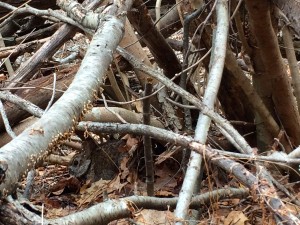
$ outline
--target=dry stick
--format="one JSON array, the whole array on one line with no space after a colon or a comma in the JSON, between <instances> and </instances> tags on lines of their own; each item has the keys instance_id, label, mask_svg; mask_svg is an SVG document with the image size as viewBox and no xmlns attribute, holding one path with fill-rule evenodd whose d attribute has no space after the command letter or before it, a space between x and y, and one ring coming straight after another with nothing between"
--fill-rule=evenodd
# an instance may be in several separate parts
<instances>
[{"instance_id":1,"label":"dry stick","mask_svg":"<svg viewBox=\"0 0 300 225\"><path fill-rule=\"evenodd\" d=\"M134 5L138 10L140 12L129 12L128 17L133 26L137 31L140 35L144 35L144 42L150 50L160 68L162 68L167 76L170 78L174 76L174 74L181 71L181 66L179 61L173 50L171 48L167 43L164 38L161 34L156 28L149 14L147 9L142 0L136 0Z\"/></svg>"},{"instance_id":2,"label":"dry stick","mask_svg":"<svg viewBox=\"0 0 300 225\"><path fill-rule=\"evenodd\" d=\"M115 77L115 76L111 68L110 68L107 73L107 77L108 77L113 90L116 96L118 101L123 102L127 101L126 100L121 90L120 89ZM130 105L126 104L125 103L123 107L127 109L127 110L131 110L131 109ZM127 90L126 88L125 90Z\"/></svg>"},{"instance_id":3,"label":"dry stick","mask_svg":"<svg viewBox=\"0 0 300 225\"><path fill-rule=\"evenodd\" d=\"M110 222L119 218L132 217L138 211L135 211L142 208L145 209L166 210L173 209L177 202L179 198L163 198L140 196L132 196L130 197L123 198L116 200L109 200L105 202L100 203L85 210L63 217L56 219L48 220L49 224L53 224L65 225L73 223L75 220L77 224L107 224ZM224 189L216 190L199 195L193 197L191 204L191 208L197 208L202 205L207 206L220 201L224 199L233 198L237 198L242 199L246 198L249 194L247 190L240 188L230 188ZM169 218L173 222L175 218ZM88 221L93 221L90 223Z\"/></svg>"},{"instance_id":4,"label":"dry stick","mask_svg":"<svg viewBox=\"0 0 300 225\"><path fill-rule=\"evenodd\" d=\"M204 97L203 103L212 110L217 97L217 91L220 85L222 76L225 59L226 48L228 31L229 27L229 20L228 15L227 2L222 0L218 0L216 4L217 23L216 32L216 38L218 41L213 46L211 58L211 68L207 88L205 92ZM178 203L176 207L175 213L176 217L182 220L187 219L189 205L192 197L192 194L199 191L201 171L201 164L202 158L200 154L192 152L190 156L190 161L186 173L179 197ZM195 134L195 140L200 141L200 143L205 143L207 139L207 135L211 120L212 119L200 112L197 124ZM197 10L194 15L197 15L201 10ZM182 221L175 223L178 224L183 224Z\"/></svg>"},{"instance_id":5,"label":"dry stick","mask_svg":"<svg viewBox=\"0 0 300 225\"><path fill-rule=\"evenodd\" d=\"M158 30L160 30L161 27L159 22L160 20L161 8L161 4L162 0L156 0L155 11L156 16L155 20L156 19L155 23Z\"/></svg>"},{"instance_id":6,"label":"dry stick","mask_svg":"<svg viewBox=\"0 0 300 225\"><path fill-rule=\"evenodd\" d=\"M289 29L288 25L284 25L283 29L282 27L283 42L284 40L285 49L288 61L293 84L294 94L295 96L297 101L298 111L300 111L300 78L299 69L296 58L295 51L293 44L292 36L290 32L290 27Z\"/></svg>"},{"instance_id":7,"label":"dry stick","mask_svg":"<svg viewBox=\"0 0 300 225\"><path fill-rule=\"evenodd\" d=\"M2 27L9 22L13 20L16 16L24 14L32 14L36 16L43 17L51 21L56 22L64 22L77 27L83 30L85 30L85 28L81 25L69 17L65 16L65 15L58 11L55 11L51 9L45 10L40 10L27 5L26 6L21 8L21 7L18 8L13 6L6 3L0 2L0 6L10 10L14 10L11 16L10 16L4 21L0 24L0 27Z\"/></svg>"},{"instance_id":8,"label":"dry stick","mask_svg":"<svg viewBox=\"0 0 300 225\"><path fill-rule=\"evenodd\" d=\"M0 99L2 99L13 103L17 105L22 109L28 112L37 117L41 117L43 114L44 113L42 109L30 102L23 99L18 96L11 93L7 91L0 91Z\"/></svg>"},{"instance_id":9,"label":"dry stick","mask_svg":"<svg viewBox=\"0 0 300 225\"><path fill-rule=\"evenodd\" d=\"M160 87L155 91L149 95L148 96L140 97L130 101L124 102L119 102L110 100L106 100L106 102L118 105L122 105L129 104L139 101L141 101L147 98L149 98L156 95L159 92L166 87L164 86L166 85L163 85ZM180 74L175 74L175 76L171 79L170 80L172 81L176 79ZM99 100L104 102L104 100L102 99L97 99ZM196 109L196 107L192 106L190 106L194 108L192 109Z\"/></svg>"},{"instance_id":10,"label":"dry stick","mask_svg":"<svg viewBox=\"0 0 300 225\"><path fill-rule=\"evenodd\" d=\"M97 134L102 133L115 133L116 131L120 133L132 133L142 135L148 135L156 138L156 139L173 143L189 148L202 155L205 155L206 158L210 160L216 165L224 169L229 173L234 175L238 180L249 188L253 191L256 191L259 180L241 164L234 161L226 157L222 156L217 152L210 148L195 141L193 138L162 129L140 124L127 124L105 123L84 122L80 122L76 129L83 131L87 129Z\"/></svg>"},{"instance_id":11,"label":"dry stick","mask_svg":"<svg viewBox=\"0 0 300 225\"><path fill-rule=\"evenodd\" d=\"M30 52L37 48L37 45L42 44L51 38L49 37L48 36L47 38L36 40L13 46L9 46L1 48L0 49L0 59L6 58L7 57L19 55L26 52Z\"/></svg>"},{"instance_id":12,"label":"dry stick","mask_svg":"<svg viewBox=\"0 0 300 225\"><path fill-rule=\"evenodd\" d=\"M229 139L229 141L239 152L243 152L243 151L240 147L228 133L221 127L217 124L216 125L221 132L228 141Z\"/></svg>"},{"instance_id":13,"label":"dry stick","mask_svg":"<svg viewBox=\"0 0 300 225\"><path fill-rule=\"evenodd\" d=\"M15 90L30 89L36 89L51 90L52 92L53 88L42 87L36 86L21 86L23 87L7 88L0 88L1 91ZM65 91L60 89L56 89L56 92L59 92L64 93ZM14 83L18 83L22 85L23 84L27 84L29 83L20 82L16 82ZM13 83L9 81L8 81L4 81L2 82Z\"/></svg>"},{"instance_id":14,"label":"dry stick","mask_svg":"<svg viewBox=\"0 0 300 225\"><path fill-rule=\"evenodd\" d=\"M0 167L4 167L1 171L5 173L6 177L1 183L0 188L0 194L3 196L11 193L16 189L17 182L28 169L32 168L36 160L42 160L42 156L54 147L71 133L74 126L79 117L88 110L91 106L90 102L94 100L95 94L100 86L105 72L112 60L112 55L114 50L121 39L124 29L125 12L131 7L131 1L122 2L119 5L118 11L114 13L119 16L109 16L98 26L102 26L96 32L79 69L72 83L68 89L64 94L38 122L28 128L12 141L4 146L0 150ZM13 155L18 155L17 159L11 161ZM106 9L116 8L116 5L111 5ZM102 65L94 66L89 66L99 64L100 61ZM5 172L6 166L8 168Z\"/></svg>"},{"instance_id":15,"label":"dry stick","mask_svg":"<svg viewBox=\"0 0 300 225\"><path fill-rule=\"evenodd\" d=\"M228 121L202 103L199 99L194 96L186 91L180 88L179 86L172 82L159 72L143 64L136 59L129 53L123 49L117 48L118 53L128 60L134 67L148 74L162 83L167 87L178 94L182 97L188 99L188 101L200 109L203 114L208 116L222 127L233 139L239 145L243 152L254 156L253 150L246 141L234 128ZM278 197L276 192L274 192L274 187L269 183L265 182L260 184L259 189L256 186L254 189L256 192L259 191L262 196L266 197L265 201L267 202L270 209L279 216L283 219L290 221L291 219L293 224L297 223L299 220L292 214L290 212L283 203ZM287 213L282 213L284 212L278 208L284 208ZM263 172L259 175L265 174L263 167L260 166ZM238 173L241 172L236 168L233 169ZM228 166L227 162L224 164ZM230 170L233 168L227 168ZM215 164L220 163L219 161ZM272 193L270 196L269 192Z\"/></svg>"},{"instance_id":16,"label":"dry stick","mask_svg":"<svg viewBox=\"0 0 300 225\"><path fill-rule=\"evenodd\" d=\"M10 62L9 57L11 56L13 52L11 52L3 61L0 65L1 66L2 66L4 62L7 67L7 62L11 63ZM20 42L19 46L20 45L24 42L25 42L28 37L34 32L35 28ZM9 72L9 76L10 78L12 74L13 76L14 72L12 68L10 69L12 70L10 74Z\"/></svg>"},{"instance_id":17,"label":"dry stick","mask_svg":"<svg viewBox=\"0 0 300 225\"><path fill-rule=\"evenodd\" d=\"M50 57L61 47L62 43L63 43L68 40L76 33L77 29L75 27L65 24L64 25L60 27L54 35L52 35L51 39L45 43L43 45L30 59L26 61L26 63L17 70L14 77L8 80L8 81L12 82L7 86L10 88L21 86L19 83L15 83L20 81L24 82L28 81L32 76L38 70L41 63ZM90 4L87 8L94 8L98 3L99 2L95 1Z\"/></svg>"},{"instance_id":18,"label":"dry stick","mask_svg":"<svg viewBox=\"0 0 300 225\"><path fill-rule=\"evenodd\" d=\"M6 115L2 101L0 99L0 112L2 117L3 123L4 121L5 128L10 137L13 139L17 136L16 135L11 128L7 117Z\"/></svg>"},{"instance_id":19,"label":"dry stick","mask_svg":"<svg viewBox=\"0 0 300 225\"><path fill-rule=\"evenodd\" d=\"M106 109L113 114L123 123L127 123L127 121L123 118L121 117L119 113L115 112L114 110L109 107L108 107L104 94L101 94L104 104Z\"/></svg>"},{"instance_id":20,"label":"dry stick","mask_svg":"<svg viewBox=\"0 0 300 225\"><path fill-rule=\"evenodd\" d=\"M11 64L10 60L8 59L9 60L5 60L4 62L8 72L8 75L11 76L13 75L14 71ZM4 44L3 38L0 32L0 47L5 47L5 42Z\"/></svg>"},{"instance_id":21,"label":"dry stick","mask_svg":"<svg viewBox=\"0 0 300 225\"><path fill-rule=\"evenodd\" d=\"M145 134L143 138L144 144L144 152L146 171L147 196L153 196L154 194L154 169L153 160L152 145L150 136L146 135ZM150 100L149 98L145 98L143 102L143 122L146 126L150 124L150 114L151 116L150 107ZM152 89L152 79L148 77L146 85L145 86L145 92L144 96L146 96L151 95Z\"/></svg>"},{"instance_id":22,"label":"dry stick","mask_svg":"<svg viewBox=\"0 0 300 225\"><path fill-rule=\"evenodd\" d=\"M239 1L235 9L230 18L230 20L232 20L238 12L239 9L243 1L244 0L239 0Z\"/></svg>"},{"instance_id":23,"label":"dry stick","mask_svg":"<svg viewBox=\"0 0 300 225\"><path fill-rule=\"evenodd\" d=\"M242 43L242 47L245 52L247 55L251 55L251 48L249 46L246 38L245 35L239 11L238 10L233 13L235 22L236 28L238 32L238 36ZM237 6L236 10L238 8ZM251 66L252 68L252 65Z\"/></svg>"},{"instance_id":24,"label":"dry stick","mask_svg":"<svg viewBox=\"0 0 300 225\"><path fill-rule=\"evenodd\" d=\"M178 94L182 97L187 99L190 103L197 107L202 113L208 116L217 123L225 130L227 131L229 135L233 137L233 138L240 146L244 153L252 154L252 149L245 140L234 128L226 119L222 117L217 113L210 109L205 105L197 98L171 81L165 76L160 72L152 68L145 65L139 61L127 51L119 47L117 49L118 53L130 62L130 64L140 70L146 73L150 76L156 79L163 84L168 88Z\"/></svg>"},{"instance_id":25,"label":"dry stick","mask_svg":"<svg viewBox=\"0 0 300 225\"><path fill-rule=\"evenodd\" d=\"M170 131L165 130L161 128L157 128L152 126L148 126L141 124L127 124L113 123L91 122L87 122L83 121L78 124L77 129L80 131L88 130L97 133L119 133L123 134L128 133L132 133L138 135L147 135L153 138L158 140L170 142L183 147L187 147L189 143L196 142L192 137L177 134ZM273 163L280 163L281 165L288 164L300 164L300 158L292 158L285 155L281 157L275 155L265 156L261 156L245 154L230 152L225 151L216 149L206 146L207 150L211 150L214 152L218 153L220 158L225 157L231 157L237 159L244 159L250 161L259 161Z\"/></svg>"},{"instance_id":26,"label":"dry stick","mask_svg":"<svg viewBox=\"0 0 300 225\"><path fill-rule=\"evenodd\" d=\"M27 199L30 199L31 194L33 189L33 185L35 176L35 169L31 169L28 173L27 175L26 182L25 191L24 189L23 197Z\"/></svg>"},{"instance_id":27,"label":"dry stick","mask_svg":"<svg viewBox=\"0 0 300 225\"><path fill-rule=\"evenodd\" d=\"M19 6L18 8L6 3L2 2L0 2L0 6L6 8L10 10L12 10L12 12L8 13L4 16L0 18L0 20L2 20L12 14L17 10L30 2L32 1L30 0L28 0L28 1Z\"/></svg>"},{"instance_id":28,"label":"dry stick","mask_svg":"<svg viewBox=\"0 0 300 225\"><path fill-rule=\"evenodd\" d=\"M130 133L138 135L147 135L152 137L157 140L166 141L184 147L194 146L192 149L195 151L206 155L207 158L220 167L225 169L228 173L232 174L244 184L250 188L254 185L253 187L256 188L255 183L258 183L258 180L254 183L250 182L253 176L249 171L246 171L244 167L240 166L240 168L243 172L242 179L238 178L240 177L239 173L242 172L237 169L236 172L232 171L233 168L238 166L239 164L229 160L227 157L231 157L239 159L246 159L250 161L262 161L271 163L299 164L300 159L288 159L287 157L265 156L253 156L242 154L223 151L217 150L204 145L200 145L191 137L186 136L177 134L163 129L145 125L141 124L128 124L106 123L84 122L80 122L76 129L83 131L88 130L97 134L106 133L118 133L125 134ZM294 203L298 205L299 201L285 189L281 187L277 181L276 186L280 188ZM222 164L230 163L227 167ZM249 181L247 180L248 175L250 175ZM203 152L198 150L202 148ZM244 174L248 174L247 176Z\"/></svg>"},{"instance_id":29,"label":"dry stick","mask_svg":"<svg viewBox=\"0 0 300 225\"><path fill-rule=\"evenodd\" d=\"M205 28L212 16L214 11L215 11L217 1L215 1L210 10L210 11L203 22L200 24L194 32L194 33L191 39L191 42L194 42L197 35L201 38L202 36L202 34ZM192 65L182 71L183 74L184 72L189 70L189 68L195 67L194 66L199 64L205 56L205 55L209 55L211 51L211 47L205 54L202 58ZM188 42L188 35L186 38L185 36L189 34L187 33L186 35L184 32L184 39L187 39ZM204 7L206 8L209 3L210 5L210 2L208 2ZM190 48L187 48L188 52L190 51ZM187 44L183 43L183 46ZM204 8L202 11L205 10ZM189 52L188 54L185 55L189 55ZM186 60L188 59L183 59Z\"/></svg>"},{"instance_id":30,"label":"dry stick","mask_svg":"<svg viewBox=\"0 0 300 225\"><path fill-rule=\"evenodd\" d=\"M141 208L146 209L151 209L168 211L174 208L178 199L179 198L164 198L141 196L132 196L114 200L109 200L98 204L79 212L77 212L67 216L49 220L43 220L44 224L60 225L79 224L108 224L112 221L120 218L133 217ZM208 206L226 199L244 199L249 196L249 192L247 189L239 188L228 188L216 190L199 195L193 197L191 205L191 208L196 208L200 206L208 207ZM10 215L17 215L20 221L25 218L28 224L36 224L41 223L42 218L35 213L25 208L19 201L9 197L7 202L11 203L12 207L7 207L7 205L0 205L0 209L2 214L10 217ZM174 217L167 218L169 222L174 221ZM17 210L18 214L15 214Z\"/></svg>"},{"instance_id":31,"label":"dry stick","mask_svg":"<svg viewBox=\"0 0 300 225\"><path fill-rule=\"evenodd\" d=\"M52 95L50 101L49 101L47 106L44 112L47 112L51 106L53 102L55 97L55 94L56 90L55 92L56 86L56 74L54 71L53 75L54 79L53 80L53 88Z\"/></svg>"},{"instance_id":32,"label":"dry stick","mask_svg":"<svg viewBox=\"0 0 300 225\"><path fill-rule=\"evenodd\" d=\"M202 11L202 7L196 10L196 11L185 17L184 21L183 30L183 59L182 70L186 69L188 65L189 47L189 27L191 22L198 16L199 16ZM192 122L191 113L190 109L186 108L184 108L184 121L185 129L190 130L192 130ZM184 89L186 89L187 79L187 71L183 72L182 73L180 79L180 86ZM185 105L189 105L187 100L183 98L181 102Z\"/></svg>"}]
</instances>

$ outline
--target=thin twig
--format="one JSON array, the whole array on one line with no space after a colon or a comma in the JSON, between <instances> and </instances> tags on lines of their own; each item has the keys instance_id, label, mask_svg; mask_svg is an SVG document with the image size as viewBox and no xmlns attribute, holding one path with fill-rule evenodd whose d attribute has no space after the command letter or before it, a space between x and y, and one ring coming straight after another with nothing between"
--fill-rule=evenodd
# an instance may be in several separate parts
<instances>
[{"instance_id":1,"label":"thin twig","mask_svg":"<svg viewBox=\"0 0 300 225\"><path fill-rule=\"evenodd\" d=\"M25 100L22 98L7 91L0 91L0 99L11 102L15 104L22 109L37 117L41 117L43 114L44 113L42 109L30 102Z\"/></svg>"},{"instance_id":2,"label":"thin twig","mask_svg":"<svg viewBox=\"0 0 300 225\"><path fill-rule=\"evenodd\" d=\"M145 134L143 138L144 140L144 152L146 171L146 175L147 195L149 196L153 196L154 194L154 173L153 160L152 145L150 136L146 135ZM150 107L150 100L151 99L147 98L143 101L143 122L146 126L150 124L150 114L151 116ZM152 90L152 79L148 77L146 85L145 86L145 94L143 95L147 96L151 94Z\"/></svg>"},{"instance_id":3,"label":"thin twig","mask_svg":"<svg viewBox=\"0 0 300 225\"><path fill-rule=\"evenodd\" d=\"M105 108L110 112L116 116L122 123L128 123L124 120L126 119L124 119L117 113L113 110L110 109L107 104L106 99L104 95L105 94L101 94L104 104Z\"/></svg>"},{"instance_id":4,"label":"thin twig","mask_svg":"<svg viewBox=\"0 0 300 225\"><path fill-rule=\"evenodd\" d=\"M5 59L7 60L4 60L5 65L9 76L11 76L15 73L14 72L13 68L9 59ZM5 47L5 44L2 36L0 32L0 47Z\"/></svg>"},{"instance_id":5,"label":"thin twig","mask_svg":"<svg viewBox=\"0 0 300 225\"><path fill-rule=\"evenodd\" d=\"M0 111L4 125L5 125L5 128L9 136L14 139L16 136L16 135L11 128L11 126L10 125L6 114L4 108L2 101L0 99Z\"/></svg>"},{"instance_id":6,"label":"thin twig","mask_svg":"<svg viewBox=\"0 0 300 225\"><path fill-rule=\"evenodd\" d=\"M33 189L33 186L35 174L35 169L32 169L28 172L26 181L26 185L23 195L23 197L27 199L30 199L31 193Z\"/></svg>"},{"instance_id":7,"label":"thin twig","mask_svg":"<svg viewBox=\"0 0 300 225\"><path fill-rule=\"evenodd\" d=\"M56 86L56 74L54 71L53 76L53 90L51 98L44 112L44 113L48 111L51 106L53 102L55 97L55 94L56 90L55 92Z\"/></svg>"}]
</instances>

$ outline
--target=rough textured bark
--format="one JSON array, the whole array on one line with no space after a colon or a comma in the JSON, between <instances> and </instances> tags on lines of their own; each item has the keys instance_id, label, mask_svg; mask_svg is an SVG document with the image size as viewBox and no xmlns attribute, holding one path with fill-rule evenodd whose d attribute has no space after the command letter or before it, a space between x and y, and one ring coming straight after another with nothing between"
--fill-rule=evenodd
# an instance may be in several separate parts
<instances>
[{"instance_id":1,"label":"rough textured bark","mask_svg":"<svg viewBox=\"0 0 300 225\"><path fill-rule=\"evenodd\" d=\"M255 71L252 77L253 82L253 86L261 98L265 105L269 110L274 118L276 118L274 108L272 97L272 85L270 81L273 79L272 74L266 73L265 68L261 60L261 56L259 52L261 52L257 48L253 47L251 52L252 64ZM259 114L255 113L256 132L257 142L257 146L260 151L265 151L269 149L273 142L273 138L274 138L279 134L271 134L267 129L268 127L263 123L263 120ZM250 43L250 46L257 46L253 43Z\"/></svg>"},{"instance_id":2,"label":"rough textured bark","mask_svg":"<svg viewBox=\"0 0 300 225\"><path fill-rule=\"evenodd\" d=\"M39 67L43 61L45 61L51 57L65 42L74 36L78 29L73 26L66 24L65 24L59 28L51 38L50 40L43 44L43 45L28 61L15 72L14 76L9 78L10 83L9 83L8 87L12 88L13 87L20 86L20 83L14 83L17 82L26 82L38 71ZM90 6L86 7L90 9L95 7L98 4L94 2Z\"/></svg>"},{"instance_id":3,"label":"rough textured bark","mask_svg":"<svg viewBox=\"0 0 300 225\"><path fill-rule=\"evenodd\" d=\"M292 139L295 145L300 145L300 119L296 104L288 78L287 73L282 60L276 35L275 34L271 23L270 8L270 2L257 0L245 0L249 14L251 27L253 30L262 59L262 61L268 74L272 75L272 79L267 81L271 83L272 91L272 99L276 108L276 111L287 133Z\"/></svg>"},{"instance_id":4,"label":"rough textured bark","mask_svg":"<svg viewBox=\"0 0 300 225\"><path fill-rule=\"evenodd\" d=\"M24 0L3 0L2 2L13 5L13 6L18 7L22 5L23 4L28 2L28 5L40 9L49 9L47 8L57 9L56 1L54 0L45 1L35 0L28 1ZM20 28L16 20L20 18L24 18L25 15L20 15L15 18L15 22L11 21L4 26L0 27L0 31L3 37L9 37L14 35L16 31ZM0 7L0 22L4 22L2 21L7 18L5 17L10 11L5 8Z\"/></svg>"},{"instance_id":5,"label":"rough textured bark","mask_svg":"<svg viewBox=\"0 0 300 225\"><path fill-rule=\"evenodd\" d=\"M52 95L52 90L53 76L49 77L44 77L28 82L25 86L34 87L38 87L35 89L22 89L18 90L15 94L33 103L41 108L45 108L47 105ZM12 127L17 124L17 123L31 115L29 113L19 108L12 103L6 102L5 107L6 113ZM72 81L74 77L77 68L78 67L74 68L67 74L63 72L57 74L57 79L56 88L59 90L66 91L68 87ZM0 120L0 132L3 132L5 130L2 118ZM55 97L55 101L62 96L63 92L56 92ZM48 89L42 89L42 87L50 88ZM37 88L41 86L41 89Z\"/></svg>"},{"instance_id":6,"label":"rough textured bark","mask_svg":"<svg viewBox=\"0 0 300 225\"><path fill-rule=\"evenodd\" d=\"M148 14L148 10L142 1L135 1L134 6L139 10L135 11L131 11L128 16L130 21L134 27L143 38L143 41L147 46L153 55L157 63L164 71L166 75L171 78L177 73L181 72L181 66L179 61L175 54L171 48L167 43L162 35L157 30L151 18Z\"/></svg>"},{"instance_id":7,"label":"rough textured bark","mask_svg":"<svg viewBox=\"0 0 300 225\"><path fill-rule=\"evenodd\" d=\"M18 7L23 4L27 2L30 6L35 7L39 9L57 8L58 8L56 5L56 0L40 1L42 0L32 0L29 2L25 0L2 0L2 2L13 5L13 6ZM0 8L0 18L4 16L9 12L8 10L1 7Z\"/></svg>"},{"instance_id":8,"label":"rough textured bark","mask_svg":"<svg viewBox=\"0 0 300 225\"><path fill-rule=\"evenodd\" d=\"M280 9L281 9L284 14L286 15L295 31L299 36L300 34L300 22L299 24L300 18L300 13L299 15L300 7L300 2L297 0L272 0L275 5Z\"/></svg>"},{"instance_id":9,"label":"rough textured bark","mask_svg":"<svg viewBox=\"0 0 300 225\"><path fill-rule=\"evenodd\" d=\"M160 24L160 31L162 35L166 38L168 37L181 28L182 26L178 13L178 11L176 7L174 7L168 14L161 19Z\"/></svg>"},{"instance_id":10,"label":"rough textured bark","mask_svg":"<svg viewBox=\"0 0 300 225\"><path fill-rule=\"evenodd\" d=\"M32 126L28 128L20 135L12 141L0 149L0 163L2 175L5 173L5 179L2 179L0 188L1 196L5 196L12 193L15 189L18 181L22 176L26 172L33 167L36 161L41 161L43 156L53 149L58 143L66 138L74 131L77 121L92 107L90 103L94 100L101 83L103 82L103 77L113 57L113 52L121 40L124 32L125 13L131 6L131 1L121 2L128 5L120 5L116 13L118 17L112 15L101 23L101 29L97 30L79 69L71 85L61 98L45 113L39 121ZM90 65L100 65L93 67ZM111 8L116 6L112 4ZM18 158L14 157L18 154Z\"/></svg>"},{"instance_id":11,"label":"rough textured bark","mask_svg":"<svg viewBox=\"0 0 300 225\"><path fill-rule=\"evenodd\" d=\"M229 58L228 53L225 60L225 67L223 73L222 81L219 92L218 97L221 103L224 112L228 120L233 120L249 122L253 122L254 118L254 114L253 107L251 107L250 101L245 90L241 87L242 83L236 78L241 78L242 70L238 67L236 61L234 65L232 58L233 56ZM211 36L209 35L212 31L210 27L206 27L202 35L201 43L201 47L205 46L208 50L211 46ZM249 129L243 126L239 126L233 125L237 130L243 134L249 133ZM251 142L251 144L255 144L255 140L251 136L247 136L247 140ZM207 69L209 64L209 63L208 57L203 61Z\"/></svg>"}]
</instances>

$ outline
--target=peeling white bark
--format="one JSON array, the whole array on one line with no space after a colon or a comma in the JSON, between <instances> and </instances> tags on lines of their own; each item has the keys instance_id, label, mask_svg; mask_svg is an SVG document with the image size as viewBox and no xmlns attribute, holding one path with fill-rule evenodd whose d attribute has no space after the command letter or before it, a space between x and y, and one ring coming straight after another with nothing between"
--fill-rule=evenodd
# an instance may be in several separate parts
<instances>
[{"instance_id":1,"label":"peeling white bark","mask_svg":"<svg viewBox=\"0 0 300 225\"><path fill-rule=\"evenodd\" d=\"M217 96L222 77L225 59L229 24L229 19L227 1L222 0L218 0L216 7L217 23L214 47L212 51L211 64L212 65L209 74L209 79L207 88L205 92L203 102L208 108L213 109ZM180 220L175 224L185 224L180 221L185 221L187 218L189 206L191 202L192 196L197 183L199 179L202 158L200 154L193 151L190 156L190 159L186 173L182 187L179 195L179 199L175 211L175 216ZM200 113L196 128L195 135L195 140L201 142L199 143L205 144L207 137L208 130L212 119L202 113Z\"/></svg>"},{"instance_id":2,"label":"peeling white bark","mask_svg":"<svg viewBox=\"0 0 300 225\"><path fill-rule=\"evenodd\" d=\"M64 139L69 136L74 129L81 114L91 107L90 103L92 102L99 88L106 70L111 62L113 52L122 38L124 31L124 27L125 15L121 13L131 7L131 1L128 1L126 7L121 7L118 12L117 16L109 16L105 17L97 30L73 82L63 96L42 116L40 120L27 129L20 135L12 141L0 149L0 168L6 164L9 167L5 173L5 179L0 186L0 195L4 196L13 192L19 179L29 170L33 167L35 163L48 153L51 149L57 145L59 141Z\"/></svg>"}]
</instances>

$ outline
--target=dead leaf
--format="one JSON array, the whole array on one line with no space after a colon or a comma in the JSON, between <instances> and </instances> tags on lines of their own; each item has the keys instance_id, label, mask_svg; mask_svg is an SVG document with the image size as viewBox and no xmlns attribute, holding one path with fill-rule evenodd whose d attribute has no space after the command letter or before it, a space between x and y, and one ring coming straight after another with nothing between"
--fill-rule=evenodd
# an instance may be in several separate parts
<instances>
[{"instance_id":1,"label":"dead leaf","mask_svg":"<svg viewBox=\"0 0 300 225\"><path fill-rule=\"evenodd\" d=\"M77 178L72 176L68 178L62 179L58 182L51 186L50 191L52 194L57 195L61 195L65 189L66 188L68 188L68 190L75 193L79 191L80 187L80 182Z\"/></svg>"},{"instance_id":2,"label":"dead leaf","mask_svg":"<svg viewBox=\"0 0 300 225\"><path fill-rule=\"evenodd\" d=\"M126 144L129 148L130 149L134 146L138 144L139 142L139 140L131 135L127 134L129 135L126 135L121 139L126 140Z\"/></svg>"},{"instance_id":3,"label":"dead leaf","mask_svg":"<svg viewBox=\"0 0 300 225\"><path fill-rule=\"evenodd\" d=\"M169 149L161 154L159 156L156 160L155 163L155 165L161 164L163 162L167 159L171 158L178 150L181 147L175 147L177 148L173 148Z\"/></svg>"},{"instance_id":4,"label":"dead leaf","mask_svg":"<svg viewBox=\"0 0 300 225\"><path fill-rule=\"evenodd\" d=\"M138 224L142 224L146 225L151 224L160 224L169 225L174 224L175 220L175 218L173 214L171 212L167 211L146 210L145 210L142 210L142 211L137 214L139 215L136 215L135 220Z\"/></svg>"},{"instance_id":5,"label":"dead leaf","mask_svg":"<svg viewBox=\"0 0 300 225\"><path fill-rule=\"evenodd\" d=\"M242 211L233 211L229 213L227 217L226 217L224 221L224 225L245 225L248 220L248 219L244 214Z\"/></svg>"},{"instance_id":6,"label":"dead leaf","mask_svg":"<svg viewBox=\"0 0 300 225\"><path fill-rule=\"evenodd\" d=\"M138 100L134 102L133 105L135 106L136 110L138 113L142 113L143 111L143 106L142 101ZM133 96L132 99L132 100L136 100L137 98Z\"/></svg>"},{"instance_id":7,"label":"dead leaf","mask_svg":"<svg viewBox=\"0 0 300 225\"><path fill-rule=\"evenodd\" d=\"M116 191L120 192L122 189L127 183L128 182L121 183L120 175L116 177L112 180L100 180L91 184L90 187L86 188L85 189L80 191L81 195L81 197L78 201L78 205L82 206L98 200L99 202L99 197L100 199L105 191L108 194L109 198L115 198L117 197L114 192Z\"/></svg>"},{"instance_id":8,"label":"dead leaf","mask_svg":"<svg viewBox=\"0 0 300 225\"><path fill-rule=\"evenodd\" d=\"M161 190L157 190L159 191L155 191L155 196L164 197L172 197L177 196L175 194L169 191Z\"/></svg>"},{"instance_id":9,"label":"dead leaf","mask_svg":"<svg viewBox=\"0 0 300 225\"><path fill-rule=\"evenodd\" d=\"M121 175L120 175L122 180L123 180L128 176L130 171L129 170L127 166L127 161L128 163L129 159L128 157L123 157L120 164Z\"/></svg>"},{"instance_id":10,"label":"dead leaf","mask_svg":"<svg viewBox=\"0 0 300 225\"><path fill-rule=\"evenodd\" d=\"M90 185L90 187L86 188L80 190L81 196L81 197L78 201L78 205L82 206L83 205L88 204L91 202L95 201L98 197L102 195L104 191L108 191L106 192L109 193L109 191L107 188L110 181L108 180L100 180L96 182L95 182Z\"/></svg>"},{"instance_id":11,"label":"dead leaf","mask_svg":"<svg viewBox=\"0 0 300 225\"><path fill-rule=\"evenodd\" d=\"M0 74L0 81L4 81L8 79L7 78L4 74Z\"/></svg>"}]
</instances>

